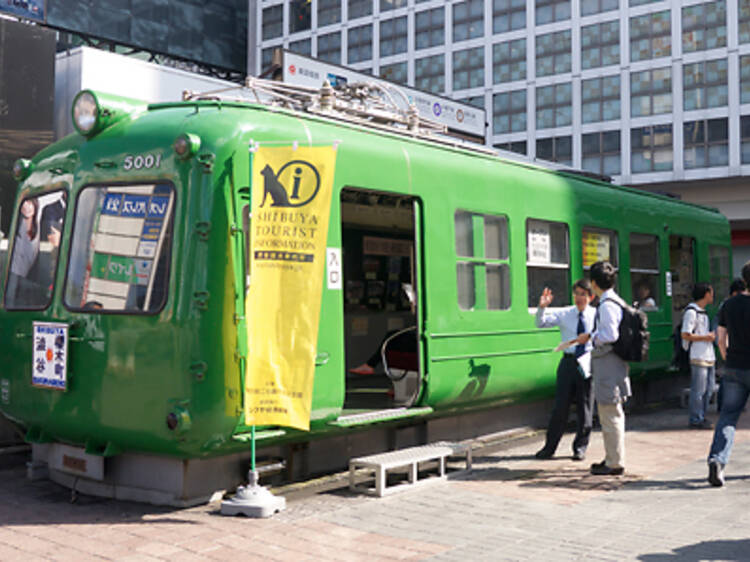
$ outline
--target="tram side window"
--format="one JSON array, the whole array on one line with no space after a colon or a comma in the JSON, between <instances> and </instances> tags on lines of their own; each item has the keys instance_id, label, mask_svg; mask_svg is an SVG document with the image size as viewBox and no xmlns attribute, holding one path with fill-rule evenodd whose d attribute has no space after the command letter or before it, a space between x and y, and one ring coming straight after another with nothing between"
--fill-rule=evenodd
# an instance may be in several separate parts
<instances>
[{"instance_id":1,"label":"tram side window","mask_svg":"<svg viewBox=\"0 0 750 562\"><path fill-rule=\"evenodd\" d=\"M20 205L13 245L10 269L5 296L5 304L8 309L43 309L50 303L56 272L67 201L67 191L56 190L34 197L25 198Z\"/></svg>"},{"instance_id":2,"label":"tram side window","mask_svg":"<svg viewBox=\"0 0 750 562\"><path fill-rule=\"evenodd\" d=\"M631 280L634 305L643 310L658 310L660 297L659 284L659 238L654 235L631 233L630 238Z\"/></svg>"},{"instance_id":3,"label":"tram side window","mask_svg":"<svg viewBox=\"0 0 750 562\"><path fill-rule=\"evenodd\" d=\"M528 305L531 309L536 306L543 289L547 287L553 291L555 306L565 306L571 303L569 252L569 237L567 224L528 218L526 231L527 235L527 251Z\"/></svg>"},{"instance_id":4,"label":"tram side window","mask_svg":"<svg viewBox=\"0 0 750 562\"><path fill-rule=\"evenodd\" d=\"M507 217L500 215L477 214L462 210L457 210L454 216L457 263L457 288L459 308L463 310L504 310L510 308L510 273Z\"/></svg>"},{"instance_id":5,"label":"tram side window","mask_svg":"<svg viewBox=\"0 0 750 562\"><path fill-rule=\"evenodd\" d=\"M74 310L106 311L126 313L157 313L166 302L172 239L173 212L175 197L173 186L165 183L126 186L92 186L84 188L78 196L65 291L65 306Z\"/></svg>"},{"instance_id":6,"label":"tram side window","mask_svg":"<svg viewBox=\"0 0 750 562\"><path fill-rule=\"evenodd\" d=\"M723 301L728 295L729 286L731 282L731 272L729 254L729 248L722 246L711 245L709 248L709 253L711 284L715 291L714 302L717 304Z\"/></svg>"}]
</instances>

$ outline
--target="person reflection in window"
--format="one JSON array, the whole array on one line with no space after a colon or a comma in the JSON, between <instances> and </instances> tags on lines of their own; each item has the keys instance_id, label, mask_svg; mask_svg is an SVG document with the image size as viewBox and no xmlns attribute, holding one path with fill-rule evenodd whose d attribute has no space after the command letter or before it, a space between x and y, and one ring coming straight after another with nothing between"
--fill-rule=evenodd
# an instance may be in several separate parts
<instances>
[{"instance_id":1,"label":"person reflection in window","mask_svg":"<svg viewBox=\"0 0 750 562\"><path fill-rule=\"evenodd\" d=\"M39 249L39 232L37 220L38 208L38 202L36 198L26 199L21 205L17 231L14 242L13 259L11 267L11 272L21 277L27 278L38 257Z\"/></svg>"},{"instance_id":2,"label":"person reflection in window","mask_svg":"<svg viewBox=\"0 0 750 562\"><path fill-rule=\"evenodd\" d=\"M651 290L648 284L642 281L637 287L637 294L638 300L634 304L635 307L643 310L653 310L657 309L655 300L651 295Z\"/></svg>"}]
</instances>

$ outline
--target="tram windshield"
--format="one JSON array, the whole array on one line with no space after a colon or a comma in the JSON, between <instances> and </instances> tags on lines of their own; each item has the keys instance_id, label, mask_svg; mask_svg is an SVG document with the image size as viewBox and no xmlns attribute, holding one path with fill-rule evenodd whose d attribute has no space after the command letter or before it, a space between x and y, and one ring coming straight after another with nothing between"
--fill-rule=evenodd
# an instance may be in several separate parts
<instances>
[{"instance_id":1,"label":"tram windshield","mask_svg":"<svg viewBox=\"0 0 750 562\"><path fill-rule=\"evenodd\" d=\"M123 186L93 186L84 188L78 197L65 292L65 304L70 309L96 312L103 311L134 313L156 313L166 303L169 259L171 253L172 221L174 190L170 184L154 184Z\"/></svg>"},{"instance_id":2,"label":"tram windshield","mask_svg":"<svg viewBox=\"0 0 750 562\"><path fill-rule=\"evenodd\" d=\"M66 209L67 191L58 190L33 197L25 198L20 205L15 234L5 295L5 306L9 309L42 309L48 306L52 294Z\"/></svg>"}]
</instances>

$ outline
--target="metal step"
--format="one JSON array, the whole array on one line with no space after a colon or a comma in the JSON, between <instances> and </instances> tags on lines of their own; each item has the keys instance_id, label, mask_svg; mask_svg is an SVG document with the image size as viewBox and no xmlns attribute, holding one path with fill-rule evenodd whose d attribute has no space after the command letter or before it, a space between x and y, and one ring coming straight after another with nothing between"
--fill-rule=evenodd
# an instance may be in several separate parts
<instances>
[{"instance_id":1,"label":"metal step","mask_svg":"<svg viewBox=\"0 0 750 562\"><path fill-rule=\"evenodd\" d=\"M393 408L382 410L370 411L361 413L341 416L328 424L340 427L349 427L412 417L420 416L429 414L433 412L432 407L402 408Z\"/></svg>"}]
</instances>

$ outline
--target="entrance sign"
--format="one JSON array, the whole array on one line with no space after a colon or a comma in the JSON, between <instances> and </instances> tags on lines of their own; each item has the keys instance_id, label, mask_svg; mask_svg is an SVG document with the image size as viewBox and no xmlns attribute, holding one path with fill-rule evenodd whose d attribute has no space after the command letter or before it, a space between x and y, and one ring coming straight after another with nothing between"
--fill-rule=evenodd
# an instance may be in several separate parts
<instances>
[{"instance_id":1,"label":"entrance sign","mask_svg":"<svg viewBox=\"0 0 750 562\"><path fill-rule=\"evenodd\" d=\"M68 332L68 325L63 323L39 322L34 321L33 326L32 385L37 386L62 390L66 390L67 380Z\"/></svg>"},{"instance_id":2,"label":"entrance sign","mask_svg":"<svg viewBox=\"0 0 750 562\"><path fill-rule=\"evenodd\" d=\"M312 391L322 291L327 257L326 245L336 152L334 147L261 147L252 156L252 203L251 260L252 281L246 303L246 317L248 321L248 356L245 384L245 423L249 425L279 425L309 430Z\"/></svg>"}]
</instances>

